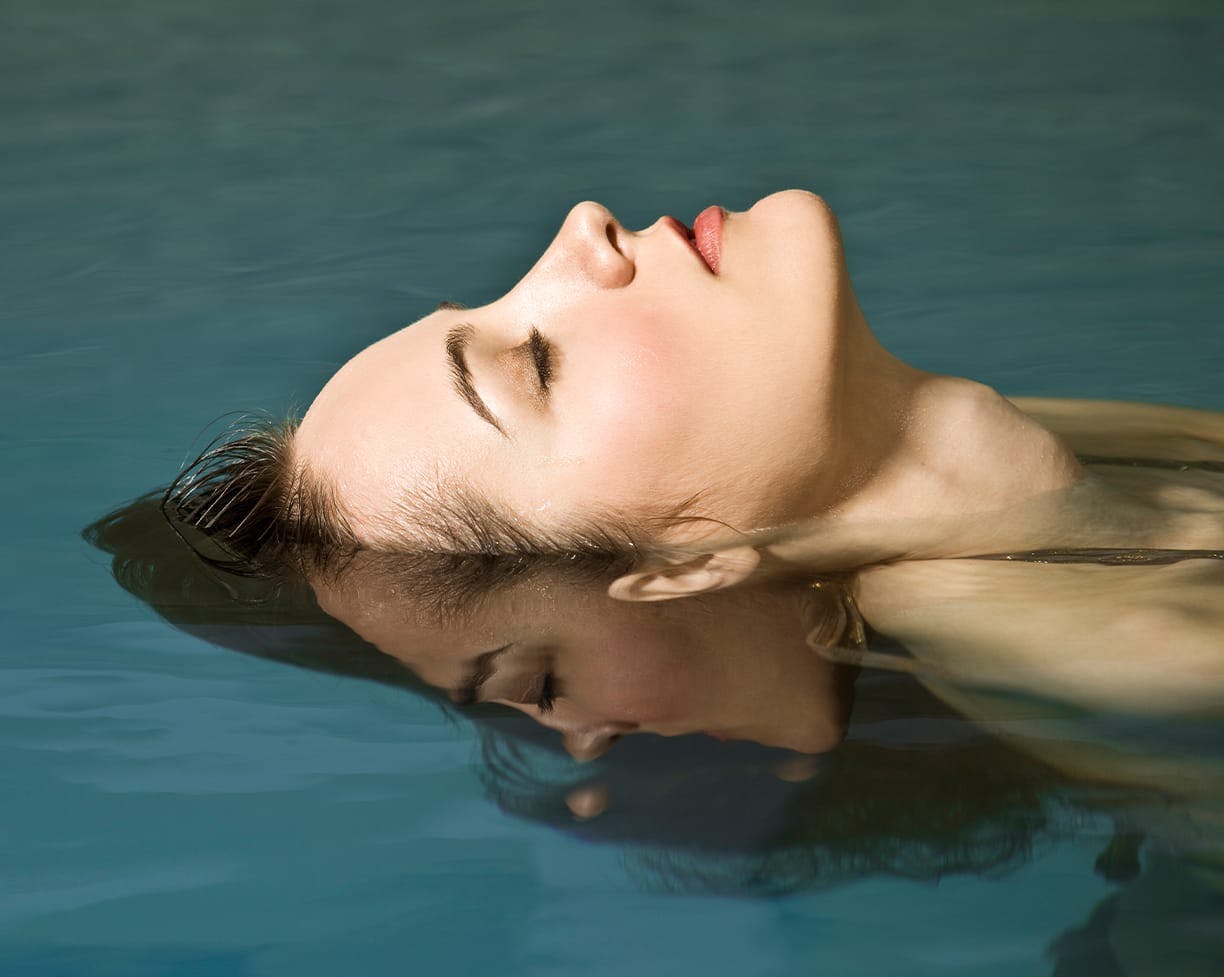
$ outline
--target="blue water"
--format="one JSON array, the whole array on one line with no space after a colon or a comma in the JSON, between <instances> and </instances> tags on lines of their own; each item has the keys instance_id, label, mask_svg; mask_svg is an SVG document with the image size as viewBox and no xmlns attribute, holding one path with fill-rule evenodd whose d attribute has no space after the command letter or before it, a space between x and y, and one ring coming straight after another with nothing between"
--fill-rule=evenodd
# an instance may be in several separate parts
<instances>
[{"instance_id":1,"label":"blue water","mask_svg":"<svg viewBox=\"0 0 1224 977\"><path fill-rule=\"evenodd\" d=\"M447 298L476 304L495 296L525 270L574 200L599 198L631 227L671 212L687 220L712 200L736 209L781 186L812 187L839 211L861 304L887 346L923 367L973 376L1013 393L1153 400L1224 409L1224 178L1224 12L1216 0L1041 2L778 2L469 3L6 0L0 12L0 409L4 418L0 507L5 638L0 703L5 801L0 819L0 973L29 975L634 974L1034 975L1054 973L1048 947L1115 891L1092 867L1111 827L1091 820L1001 877L948 876L937 883L875 878L779 898L646 892L622 851L504 814L486 796L475 727L404 691L240 657L173 629L119 589L78 531L107 509L172 477L198 431L225 410L303 405L351 352Z\"/></svg>"}]
</instances>

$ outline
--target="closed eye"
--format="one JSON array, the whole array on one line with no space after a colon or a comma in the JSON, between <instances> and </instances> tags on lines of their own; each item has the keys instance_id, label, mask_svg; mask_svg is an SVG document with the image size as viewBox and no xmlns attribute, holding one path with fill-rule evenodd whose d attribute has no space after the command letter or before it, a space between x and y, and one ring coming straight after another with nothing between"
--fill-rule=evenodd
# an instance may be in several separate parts
<instances>
[{"instance_id":1,"label":"closed eye","mask_svg":"<svg viewBox=\"0 0 1224 977\"><path fill-rule=\"evenodd\" d=\"M548 713L553 710L557 694L557 682L554 674L550 667L541 678L538 690L535 694L535 704L541 713Z\"/></svg>"},{"instance_id":2,"label":"closed eye","mask_svg":"<svg viewBox=\"0 0 1224 977\"><path fill-rule=\"evenodd\" d=\"M540 387L542 392L547 392L554 378L555 364L555 354L553 345L534 326L530 333L528 341L528 348L534 364Z\"/></svg>"}]
</instances>

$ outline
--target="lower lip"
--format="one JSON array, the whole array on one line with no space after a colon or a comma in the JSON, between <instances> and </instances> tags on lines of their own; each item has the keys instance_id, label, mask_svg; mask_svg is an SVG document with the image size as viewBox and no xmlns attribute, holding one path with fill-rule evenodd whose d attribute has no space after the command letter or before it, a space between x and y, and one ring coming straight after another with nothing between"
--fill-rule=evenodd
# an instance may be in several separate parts
<instances>
[{"instance_id":1,"label":"lower lip","mask_svg":"<svg viewBox=\"0 0 1224 977\"><path fill-rule=\"evenodd\" d=\"M694 221L693 226L695 246L714 275L720 272L724 211L719 206L710 206L701 212Z\"/></svg>"}]
</instances>

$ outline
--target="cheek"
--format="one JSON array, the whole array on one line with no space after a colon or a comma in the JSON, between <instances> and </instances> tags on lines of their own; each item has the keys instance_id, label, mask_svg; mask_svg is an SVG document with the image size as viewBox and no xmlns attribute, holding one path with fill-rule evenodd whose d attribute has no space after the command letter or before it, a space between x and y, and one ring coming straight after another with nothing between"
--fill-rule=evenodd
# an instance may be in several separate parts
<instances>
[{"instance_id":1,"label":"cheek","mask_svg":"<svg viewBox=\"0 0 1224 977\"><path fill-rule=\"evenodd\" d=\"M701 404L709 398L701 394L693 372L680 352L667 343L636 338L631 331L604 342L573 379L572 396L564 406L564 436L559 446L559 463L573 468L608 495L607 501L650 500L662 489L667 495L677 473L685 467L688 449L698 441L703 424Z\"/></svg>"},{"instance_id":2,"label":"cheek","mask_svg":"<svg viewBox=\"0 0 1224 977\"><path fill-rule=\"evenodd\" d=\"M590 395L590 408L593 418L620 419L627 413L639 413L650 416L674 409L683 401L683 344L678 342L676 326L660 316L647 316L602 332L594 341L594 345L583 358L583 369L591 375L582 379Z\"/></svg>"},{"instance_id":3,"label":"cheek","mask_svg":"<svg viewBox=\"0 0 1224 977\"><path fill-rule=\"evenodd\" d=\"M695 704L691 691L674 673L670 674L656 670L643 670L638 672L620 671L607 677L601 682L597 701L590 710L612 721L632 723L647 729L683 721L694 712Z\"/></svg>"},{"instance_id":4,"label":"cheek","mask_svg":"<svg viewBox=\"0 0 1224 977\"><path fill-rule=\"evenodd\" d=\"M574 697L589 711L611 720L635 723L645 727L682 720L694 711L697 704L698 675L682 644L674 640L661 641L657 632L630 628L611 636L589 655L581 676L575 675Z\"/></svg>"}]
</instances>

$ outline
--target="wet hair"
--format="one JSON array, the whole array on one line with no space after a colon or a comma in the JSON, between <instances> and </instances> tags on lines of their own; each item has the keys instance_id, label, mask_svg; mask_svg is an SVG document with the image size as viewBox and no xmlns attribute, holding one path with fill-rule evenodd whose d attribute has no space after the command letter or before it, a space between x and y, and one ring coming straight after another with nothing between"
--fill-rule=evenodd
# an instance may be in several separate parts
<instances>
[{"instance_id":1,"label":"wet hair","mask_svg":"<svg viewBox=\"0 0 1224 977\"><path fill-rule=\"evenodd\" d=\"M293 439L299 422L293 418L277 421L269 417L249 416L232 423L180 472L162 495L161 511L207 565L234 576L263 578L330 565L355 548L358 542L330 487L294 462Z\"/></svg>"},{"instance_id":2,"label":"wet hair","mask_svg":"<svg viewBox=\"0 0 1224 977\"><path fill-rule=\"evenodd\" d=\"M662 526L700 518L690 513L696 501L691 498L630 520L610 512L589 512L578 522L547 531L528 525L461 485L442 483L424 488L389 514L383 542L361 541L331 483L296 460L293 445L297 421L250 416L233 423L184 468L163 494L160 511L206 564L227 576L273 580L290 574L335 582L359 554L367 566L381 557L418 604L446 615L466 607L533 572L561 571L576 581L610 580L632 569L651 546L650 533Z\"/></svg>"}]
</instances>

